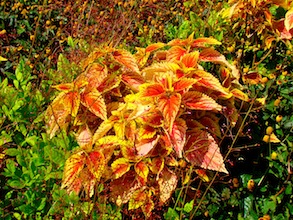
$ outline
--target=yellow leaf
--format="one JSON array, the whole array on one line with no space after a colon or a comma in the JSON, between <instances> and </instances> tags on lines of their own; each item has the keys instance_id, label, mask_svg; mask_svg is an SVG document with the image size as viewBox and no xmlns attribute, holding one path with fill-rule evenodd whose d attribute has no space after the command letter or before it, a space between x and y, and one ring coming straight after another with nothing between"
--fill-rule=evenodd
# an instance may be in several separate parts
<instances>
[{"instance_id":1,"label":"yellow leaf","mask_svg":"<svg viewBox=\"0 0 293 220\"><path fill-rule=\"evenodd\" d=\"M0 57L0 62L5 61L7 61L7 59L1 56Z\"/></svg>"},{"instance_id":2,"label":"yellow leaf","mask_svg":"<svg viewBox=\"0 0 293 220\"><path fill-rule=\"evenodd\" d=\"M138 175L143 178L146 183L147 179L149 173L149 169L147 165L144 161L140 161L136 163L134 167L135 170Z\"/></svg>"},{"instance_id":3,"label":"yellow leaf","mask_svg":"<svg viewBox=\"0 0 293 220\"><path fill-rule=\"evenodd\" d=\"M116 179L120 177L126 173L130 170L131 165L128 159L124 158L120 158L116 160L111 164L111 166L115 180Z\"/></svg>"}]
</instances>

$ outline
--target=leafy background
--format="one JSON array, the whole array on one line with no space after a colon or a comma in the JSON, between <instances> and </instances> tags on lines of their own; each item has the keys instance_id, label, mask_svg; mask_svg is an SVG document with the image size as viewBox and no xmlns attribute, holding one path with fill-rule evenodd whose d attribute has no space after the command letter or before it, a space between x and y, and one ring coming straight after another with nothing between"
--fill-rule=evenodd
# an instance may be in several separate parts
<instances>
[{"instance_id":1,"label":"leafy background","mask_svg":"<svg viewBox=\"0 0 293 220\"><path fill-rule=\"evenodd\" d=\"M79 71L78 62L96 45L112 45L134 51L136 46L143 47L156 42L167 42L175 38L186 38L193 32L196 37L211 36L223 43L217 49L235 64L241 72L247 93L261 103L265 97L265 105L256 105L251 110L244 106L241 113L243 117L247 115L244 127L236 138L240 125L226 135L222 144L223 153L227 152L229 145L234 144L232 149L226 160L226 166L230 175L216 175L212 172L202 179L194 175L186 186L178 186L168 204L162 208L156 209L153 216L168 219L287 219L293 216L292 197L292 108L293 104L292 57L292 32L282 29L282 18L289 17L293 4L289 1L218 1L112 1L109 6L109 1L77 1L73 3L60 1L36 1L2 1L0 8L0 47L1 55L0 118L1 134L0 138L1 162L1 193L0 214L2 219L54 219L58 218L73 219L121 219L128 216L144 218L141 212L117 206L107 201L107 197L102 194L105 186L99 184L96 196L90 200L67 194L65 190L60 189L65 161L78 145L74 137L63 132L50 139L45 130L43 118L45 111L56 95L56 91L50 86L73 81ZM187 174L189 168L183 167Z\"/></svg>"}]
</instances>

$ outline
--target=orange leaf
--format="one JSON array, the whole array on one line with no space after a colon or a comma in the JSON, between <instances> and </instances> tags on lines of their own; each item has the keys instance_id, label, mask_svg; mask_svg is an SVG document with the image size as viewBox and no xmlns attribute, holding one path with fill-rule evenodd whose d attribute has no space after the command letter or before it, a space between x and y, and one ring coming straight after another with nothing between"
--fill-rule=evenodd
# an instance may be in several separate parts
<instances>
[{"instance_id":1,"label":"orange leaf","mask_svg":"<svg viewBox=\"0 0 293 220\"><path fill-rule=\"evenodd\" d=\"M181 61L184 65L184 66L188 68L192 68L197 67L198 63L197 64L199 57L199 52L197 51L192 52L187 54L184 54L181 59Z\"/></svg>"},{"instance_id":2,"label":"orange leaf","mask_svg":"<svg viewBox=\"0 0 293 220\"><path fill-rule=\"evenodd\" d=\"M143 97L155 97L160 96L165 93L165 89L164 88L161 84L157 83L155 84L144 84L141 88L142 91L141 92Z\"/></svg>"},{"instance_id":3,"label":"orange leaf","mask_svg":"<svg viewBox=\"0 0 293 220\"><path fill-rule=\"evenodd\" d=\"M279 35L281 39L286 39L291 40L293 35L293 29L291 29L288 31L285 27L284 19L281 19L275 22L273 22L273 26L275 30L276 30L278 35Z\"/></svg>"},{"instance_id":4,"label":"orange leaf","mask_svg":"<svg viewBox=\"0 0 293 220\"><path fill-rule=\"evenodd\" d=\"M139 66L142 67L145 65L150 55L150 52L146 53L146 49L144 48L142 48L136 47L137 52L134 54L134 58L135 58Z\"/></svg>"},{"instance_id":5,"label":"orange leaf","mask_svg":"<svg viewBox=\"0 0 293 220\"><path fill-rule=\"evenodd\" d=\"M223 56L225 55L223 55L217 51L211 48L205 48L207 49L203 49L200 53L199 58L200 61L209 62L224 62L225 64L226 60L225 57Z\"/></svg>"},{"instance_id":6,"label":"orange leaf","mask_svg":"<svg viewBox=\"0 0 293 220\"><path fill-rule=\"evenodd\" d=\"M126 72L121 75L121 77L123 82L131 88L136 91L140 90L139 89L139 86L144 83L144 78L139 74L135 72Z\"/></svg>"},{"instance_id":7,"label":"orange leaf","mask_svg":"<svg viewBox=\"0 0 293 220\"><path fill-rule=\"evenodd\" d=\"M287 31L290 31L293 27L293 7L288 11L287 11L285 15L285 19L284 24Z\"/></svg>"},{"instance_id":8,"label":"orange leaf","mask_svg":"<svg viewBox=\"0 0 293 220\"><path fill-rule=\"evenodd\" d=\"M86 107L93 113L97 116L104 120L108 119L107 118L107 115L106 106L103 98L101 94L95 89L92 90L88 92L86 91L81 94L81 103Z\"/></svg>"},{"instance_id":9,"label":"orange leaf","mask_svg":"<svg viewBox=\"0 0 293 220\"><path fill-rule=\"evenodd\" d=\"M156 133L156 132L155 128L152 127L148 125L144 125L142 126L141 126L138 132L138 137L140 140L143 139L149 139L154 137Z\"/></svg>"},{"instance_id":10,"label":"orange leaf","mask_svg":"<svg viewBox=\"0 0 293 220\"><path fill-rule=\"evenodd\" d=\"M64 97L63 101L64 105L64 109L65 108L70 112L73 117L76 117L79 109L80 103L80 94L78 92L74 91L70 92L68 92Z\"/></svg>"},{"instance_id":11,"label":"orange leaf","mask_svg":"<svg viewBox=\"0 0 293 220\"><path fill-rule=\"evenodd\" d=\"M124 158L125 158L131 161L135 161L137 158L136 150L134 146L132 145L134 144L129 143L128 144L122 145L120 146L121 152Z\"/></svg>"},{"instance_id":12,"label":"orange leaf","mask_svg":"<svg viewBox=\"0 0 293 220\"><path fill-rule=\"evenodd\" d=\"M187 50L179 46L174 46L170 48L167 52L167 61L169 61L180 60L183 55L187 53Z\"/></svg>"},{"instance_id":13,"label":"orange leaf","mask_svg":"<svg viewBox=\"0 0 293 220\"><path fill-rule=\"evenodd\" d=\"M174 121L174 122L170 136L173 147L179 158L183 157L182 156L183 147L184 147L186 139L186 133L187 127L185 121L182 119L178 119Z\"/></svg>"},{"instance_id":14,"label":"orange leaf","mask_svg":"<svg viewBox=\"0 0 293 220\"><path fill-rule=\"evenodd\" d=\"M216 102L215 100L206 95L199 92L193 91L191 91L184 94L183 95L182 100L185 106L188 108L196 110L214 110L221 111L222 107L222 106L217 103Z\"/></svg>"},{"instance_id":15,"label":"orange leaf","mask_svg":"<svg viewBox=\"0 0 293 220\"><path fill-rule=\"evenodd\" d=\"M210 180L208 176L207 177L207 173L205 169L195 169L195 171L201 179L205 182L210 182Z\"/></svg>"},{"instance_id":16,"label":"orange leaf","mask_svg":"<svg viewBox=\"0 0 293 220\"><path fill-rule=\"evenodd\" d=\"M208 38L204 37L202 38L198 38L193 41L192 46L193 47L205 47L209 45L219 45L222 43L217 40L213 38Z\"/></svg>"},{"instance_id":17,"label":"orange leaf","mask_svg":"<svg viewBox=\"0 0 293 220\"><path fill-rule=\"evenodd\" d=\"M201 130L197 129L193 129L195 130L192 130L190 136L188 136L187 140L188 140L186 145L184 149L187 160L191 163L196 166L198 166L204 169L208 169L226 173L228 173L228 172L225 167L222 155L221 156L220 150L216 142L212 136L206 131Z\"/></svg>"},{"instance_id":18,"label":"orange leaf","mask_svg":"<svg viewBox=\"0 0 293 220\"><path fill-rule=\"evenodd\" d=\"M158 42L159 43L155 43L150 45L146 47L146 52L152 52L165 46L165 44L164 43Z\"/></svg>"},{"instance_id":19,"label":"orange leaf","mask_svg":"<svg viewBox=\"0 0 293 220\"><path fill-rule=\"evenodd\" d=\"M161 96L158 101L158 109L161 111L166 123L166 124L170 130L173 126L173 122L174 122L180 107L181 103L181 96L179 93L175 93L175 94Z\"/></svg>"},{"instance_id":20,"label":"orange leaf","mask_svg":"<svg viewBox=\"0 0 293 220\"><path fill-rule=\"evenodd\" d=\"M78 178L82 181L82 185L87 196L92 197L94 193L95 185L97 181L97 180L93 174L88 170L90 169L84 168L80 174L80 178Z\"/></svg>"},{"instance_id":21,"label":"orange leaf","mask_svg":"<svg viewBox=\"0 0 293 220\"><path fill-rule=\"evenodd\" d=\"M120 177L126 173L130 170L131 165L128 159L124 158L120 158L116 160L111 164L112 171L115 179L119 178Z\"/></svg>"},{"instance_id":22,"label":"orange leaf","mask_svg":"<svg viewBox=\"0 0 293 220\"><path fill-rule=\"evenodd\" d=\"M84 167L84 163L86 158L85 153L84 154L83 150L72 155L66 160L65 164L63 177L62 184L61 188L71 187L71 186L74 182Z\"/></svg>"},{"instance_id":23,"label":"orange leaf","mask_svg":"<svg viewBox=\"0 0 293 220\"><path fill-rule=\"evenodd\" d=\"M199 81L195 84L198 85L199 85L209 89L221 92L223 95L228 96L229 96L229 94L226 89L222 86L218 79L210 73L207 72L202 70L198 70L194 72L193 78L194 78L198 80Z\"/></svg>"},{"instance_id":24,"label":"orange leaf","mask_svg":"<svg viewBox=\"0 0 293 220\"><path fill-rule=\"evenodd\" d=\"M134 71L135 72L139 72L139 70L138 66L136 62L136 60L133 55L129 52L125 50L119 49L117 49L112 52L113 57L117 62Z\"/></svg>"},{"instance_id":25,"label":"orange leaf","mask_svg":"<svg viewBox=\"0 0 293 220\"><path fill-rule=\"evenodd\" d=\"M246 94L240 90L235 88L232 90L231 89L231 94L232 92L233 96L241 100L248 102L250 100L247 94Z\"/></svg>"},{"instance_id":26,"label":"orange leaf","mask_svg":"<svg viewBox=\"0 0 293 220\"><path fill-rule=\"evenodd\" d=\"M158 62L160 63L155 63L150 66L145 68L142 70L142 74L146 81L152 81L157 78L156 77L156 76L160 76L161 74L165 74L166 72L175 73L176 71L176 70L180 69L179 65L175 63L171 62Z\"/></svg>"},{"instance_id":27,"label":"orange leaf","mask_svg":"<svg viewBox=\"0 0 293 220\"><path fill-rule=\"evenodd\" d=\"M61 84L53 86L51 87L54 88L60 91L64 92L68 92L74 90L74 84L72 83L64 83L66 84Z\"/></svg>"},{"instance_id":28,"label":"orange leaf","mask_svg":"<svg viewBox=\"0 0 293 220\"><path fill-rule=\"evenodd\" d=\"M172 172L166 169L163 169L161 173L160 177L158 181L160 193L159 197L160 199L160 205L163 205L171 196L174 190L176 189L178 180L177 176Z\"/></svg>"},{"instance_id":29,"label":"orange leaf","mask_svg":"<svg viewBox=\"0 0 293 220\"><path fill-rule=\"evenodd\" d=\"M173 82L173 87L176 92L178 92L184 90L185 92L189 90L192 86L194 84L198 81L197 79L189 78L181 77L179 80L174 83Z\"/></svg>"},{"instance_id":30,"label":"orange leaf","mask_svg":"<svg viewBox=\"0 0 293 220\"><path fill-rule=\"evenodd\" d=\"M148 200L146 200L144 205L142 206L141 207L142 210L144 214L147 218L150 217L151 213L154 208L155 205L150 196L149 194L147 199Z\"/></svg>"},{"instance_id":31,"label":"orange leaf","mask_svg":"<svg viewBox=\"0 0 293 220\"><path fill-rule=\"evenodd\" d=\"M147 182L147 178L149 173L149 169L147 165L144 161L141 161L137 162L134 166L134 168L136 172L140 177L144 179L145 182Z\"/></svg>"},{"instance_id":32,"label":"orange leaf","mask_svg":"<svg viewBox=\"0 0 293 220\"><path fill-rule=\"evenodd\" d=\"M104 156L101 152L97 151L93 151L89 153L88 152L87 161L86 159L86 164L90 172L93 174L97 181L99 181L99 180L102 175L103 170L104 172L105 164L105 160Z\"/></svg>"}]
</instances>

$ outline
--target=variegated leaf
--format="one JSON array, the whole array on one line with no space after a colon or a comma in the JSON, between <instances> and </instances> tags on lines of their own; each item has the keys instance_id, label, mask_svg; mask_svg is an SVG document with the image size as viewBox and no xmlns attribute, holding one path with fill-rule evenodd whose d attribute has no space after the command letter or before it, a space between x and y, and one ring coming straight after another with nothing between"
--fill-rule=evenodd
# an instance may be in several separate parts
<instances>
[{"instance_id":1,"label":"variegated leaf","mask_svg":"<svg viewBox=\"0 0 293 220\"><path fill-rule=\"evenodd\" d=\"M222 106L218 104L215 100L204 94L199 92L193 91L192 91L185 93L182 97L182 101L187 108L195 110L214 110L221 111L222 107Z\"/></svg>"},{"instance_id":2,"label":"variegated leaf","mask_svg":"<svg viewBox=\"0 0 293 220\"><path fill-rule=\"evenodd\" d=\"M145 163L147 162L141 161L137 162L134 166L134 168L136 172L138 175L139 176L142 178L143 178L144 181L147 182L147 180L149 172L149 168L147 164Z\"/></svg>"},{"instance_id":3,"label":"variegated leaf","mask_svg":"<svg viewBox=\"0 0 293 220\"><path fill-rule=\"evenodd\" d=\"M198 50L193 52L189 53L183 55L181 59L181 61L184 65L185 67L190 68L196 68L198 64L199 54Z\"/></svg>"},{"instance_id":4,"label":"variegated leaf","mask_svg":"<svg viewBox=\"0 0 293 220\"><path fill-rule=\"evenodd\" d=\"M180 60L188 51L182 47L178 46L174 46L170 48L167 52L167 61L171 61Z\"/></svg>"},{"instance_id":5,"label":"variegated leaf","mask_svg":"<svg viewBox=\"0 0 293 220\"><path fill-rule=\"evenodd\" d=\"M285 19L284 24L287 31L290 31L293 27L293 7L288 11L287 11L285 15Z\"/></svg>"},{"instance_id":6,"label":"variegated leaf","mask_svg":"<svg viewBox=\"0 0 293 220\"><path fill-rule=\"evenodd\" d=\"M105 160L104 156L101 152L97 151L91 151L93 152L89 152L87 157L86 164L89 171L93 174L97 181L99 181L105 168Z\"/></svg>"},{"instance_id":7,"label":"variegated leaf","mask_svg":"<svg viewBox=\"0 0 293 220\"><path fill-rule=\"evenodd\" d=\"M104 99L100 93L95 89L94 89L90 91L86 91L81 94L81 103L86 107L93 113L98 117L99 117L104 120L108 119L107 118L107 112L106 105Z\"/></svg>"},{"instance_id":8,"label":"variegated leaf","mask_svg":"<svg viewBox=\"0 0 293 220\"><path fill-rule=\"evenodd\" d=\"M130 69L138 73L139 71L138 64L137 66L136 60L133 55L129 52L125 50L119 49L117 49L112 52L113 57L117 62Z\"/></svg>"},{"instance_id":9,"label":"variegated leaf","mask_svg":"<svg viewBox=\"0 0 293 220\"><path fill-rule=\"evenodd\" d=\"M202 48L203 47L207 47L209 45L219 45L222 43L217 40L213 38L208 38L204 37L202 38L198 38L193 41L192 46L193 47L198 48L198 47Z\"/></svg>"},{"instance_id":10,"label":"variegated leaf","mask_svg":"<svg viewBox=\"0 0 293 220\"><path fill-rule=\"evenodd\" d=\"M191 131L189 136L188 136L186 145L184 149L186 159L191 163L196 166L198 166L204 169L208 169L226 173L228 173L228 172L225 167L222 155L221 156L220 150L216 142L212 136L206 131L197 129L195 129Z\"/></svg>"},{"instance_id":11,"label":"variegated leaf","mask_svg":"<svg viewBox=\"0 0 293 220\"><path fill-rule=\"evenodd\" d=\"M137 209L144 205L146 201L147 197L147 193L145 192L145 188L143 188L145 187L141 188L135 191L132 196L130 200L129 199L128 210L130 210Z\"/></svg>"},{"instance_id":12,"label":"variegated leaf","mask_svg":"<svg viewBox=\"0 0 293 220\"><path fill-rule=\"evenodd\" d=\"M172 172L167 169L163 169L160 175L160 177L158 181L160 193L159 196L160 201L160 205L162 205L166 203L166 202L171 196L174 190L176 189L178 180L177 176Z\"/></svg>"},{"instance_id":13,"label":"variegated leaf","mask_svg":"<svg viewBox=\"0 0 293 220\"><path fill-rule=\"evenodd\" d=\"M124 158L120 158L116 160L111 164L112 171L115 179L119 178L120 177L126 173L130 170L131 165L128 159Z\"/></svg>"},{"instance_id":14,"label":"variegated leaf","mask_svg":"<svg viewBox=\"0 0 293 220\"><path fill-rule=\"evenodd\" d=\"M182 152L185 144L186 138L186 133L187 127L185 121L182 119L177 119L176 121L175 119L170 135L171 141L175 151L177 154L180 159L182 156Z\"/></svg>"},{"instance_id":15,"label":"variegated leaf","mask_svg":"<svg viewBox=\"0 0 293 220\"><path fill-rule=\"evenodd\" d=\"M148 154L155 146L157 143L159 139L159 136L158 136L156 137L155 137L151 139L144 139L140 141L135 145L137 152L138 155L140 156L144 156Z\"/></svg>"}]
</instances>

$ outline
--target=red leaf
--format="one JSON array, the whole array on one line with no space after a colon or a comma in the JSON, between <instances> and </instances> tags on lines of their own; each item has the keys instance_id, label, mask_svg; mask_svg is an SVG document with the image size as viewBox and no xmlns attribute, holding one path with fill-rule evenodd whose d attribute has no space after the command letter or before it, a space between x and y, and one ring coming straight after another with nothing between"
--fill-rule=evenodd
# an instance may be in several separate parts
<instances>
[{"instance_id":1,"label":"red leaf","mask_svg":"<svg viewBox=\"0 0 293 220\"><path fill-rule=\"evenodd\" d=\"M74 84L72 83L64 83L66 84L61 84L53 86L51 87L54 88L60 91L64 92L68 92L74 90Z\"/></svg>"},{"instance_id":2,"label":"red leaf","mask_svg":"<svg viewBox=\"0 0 293 220\"><path fill-rule=\"evenodd\" d=\"M164 88L161 84L157 83L155 84L149 84L143 85L142 90L142 96L145 97L155 97L160 96L165 93L165 89Z\"/></svg>"},{"instance_id":3,"label":"red leaf","mask_svg":"<svg viewBox=\"0 0 293 220\"><path fill-rule=\"evenodd\" d=\"M97 116L104 120L108 119L107 118L107 114L106 107L104 100L102 96L97 90L93 89L92 91L82 93L81 96L81 103L86 107L93 113Z\"/></svg>"},{"instance_id":4,"label":"red leaf","mask_svg":"<svg viewBox=\"0 0 293 220\"><path fill-rule=\"evenodd\" d=\"M125 50L119 49L116 50L112 52L113 57L117 62L134 71L135 72L139 72L139 70L138 66L136 62L136 60L133 55L129 52Z\"/></svg>"},{"instance_id":5,"label":"red leaf","mask_svg":"<svg viewBox=\"0 0 293 220\"><path fill-rule=\"evenodd\" d=\"M221 111L222 107L222 106L217 103L216 102L215 100L206 95L199 92L193 91L183 94L182 101L186 106L188 108L196 110L216 110Z\"/></svg>"},{"instance_id":6,"label":"red leaf","mask_svg":"<svg viewBox=\"0 0 293 220\"><path fill-rule=\"evenodd\" d=\"M290 29L289 31L285 28L284 19L281 19L275 22L273 22L273 26L276 31L277 29L277 34L279 35L281 39L286 39L291 40L293 35L293 29Z\"/></svg>"},{"instance_id":7,"label":"red leaf","mask_svg":"<svg viewBox=\"0 0 293 220\"><path fill-rule=\"evenodd\" d=\"M153 158L152 159L152 160L150 164L150 167L149 167L153 174L157 174L157 177L163 169L164 167L164 158L160 157L155 157Z\"/></svg>"},{"instance_id":8,"label":"red leaf","mask_svg":"<svg viewBox=\"0 0 293 220\"><path fill-rule=\"evenodd\" d=\"M114 75L110 75L105 78L100 84L97 89L100 93L105 93L116 88L120 85L121 79L119 75L119 77L113 74Z\"/></svg>"},{"instance_id":9,"label":"red leaf","mask_svg":"<svg viewBox=\"0 0 293 220\"><path fill-rule=\"evenodd\" d=\"M170 130L172 127L180 107L181 103L181 96L179 93L175 93L167 96L168 95L165 95L159 98L158 103L158 109L161 111L164 118L167 126L168 126Z\"/></svg>"},{"instance_id":10,"label":"red leaf","mask_svg":"<svg viewBox=\"0 0 293 220\"><path fill-rule=\"evenodd\" d=\"M145 182L147 182L147 178L149 173L149 169L147 165L144 161L141 161L137 162L134 166L134 168L136 172L140 177L144 179Z\"/></svg>"},{"instance_id":11,"label":"red leaf","mask_svg":"<svg viewBox=\"0 0 293 220\"><path fill-rule=\"evenodd\" d=\"M187 50L179 46L174 46L170 48L167 52L167 61L169 61L180 60L183 55L187 53Z\"/></svg>"},{"instance_id":12,"label":"red leaf","mask_svg":"<svg viewBox=\"0 0 293 220\"><path fill-rule=\"evenodd\" d=\"M228 173L228 172L225 167L222 155L221 154L218 146L216 142L210 134L206 131L201 130L197 129L193 129L189 137L186 139L188 140L186 145L184 149L187 160L194 165L202 168L207 169L213 170L221 172Z\"/></svg>"},{"instance_id":13,"label":"red leaf","mask_svg":"<svg viewBox=\"0 0 293 220\"><path fill-rule=\"evenodd\" d=\"M63 177L62 184L61 188L71 187L71 186L74 182L84 167L84 163L86 158L85 153L82 151L79 152L72 155L66 160L65 164Z\"/></svg>"},{"instance_id":14,"label":"red leaf","mask_svg":"<svg viewBox=\"0 0 293 220\"><path fill-rule=\"evenodd\" d=\"M178 119L174 122L170 136L173 146L173 147L179 158L183 157L182 156L182 152L185 144L186 138L186 133L187 127L185 121L182 119Z\"/></svg>"},{"instance_id":15,"label":"red leaf","mask_svg":"<svg viewBox=\"0 0 293 220\"><path fill-rule=\"evenodd\" d=\"M160 205L163 205L171 196L174 190L176 189L178 180L177 176L172 172L166 169L163 169L160 175L160 177L158 181L160 193Z\"/></svg>"}]
</instances>

